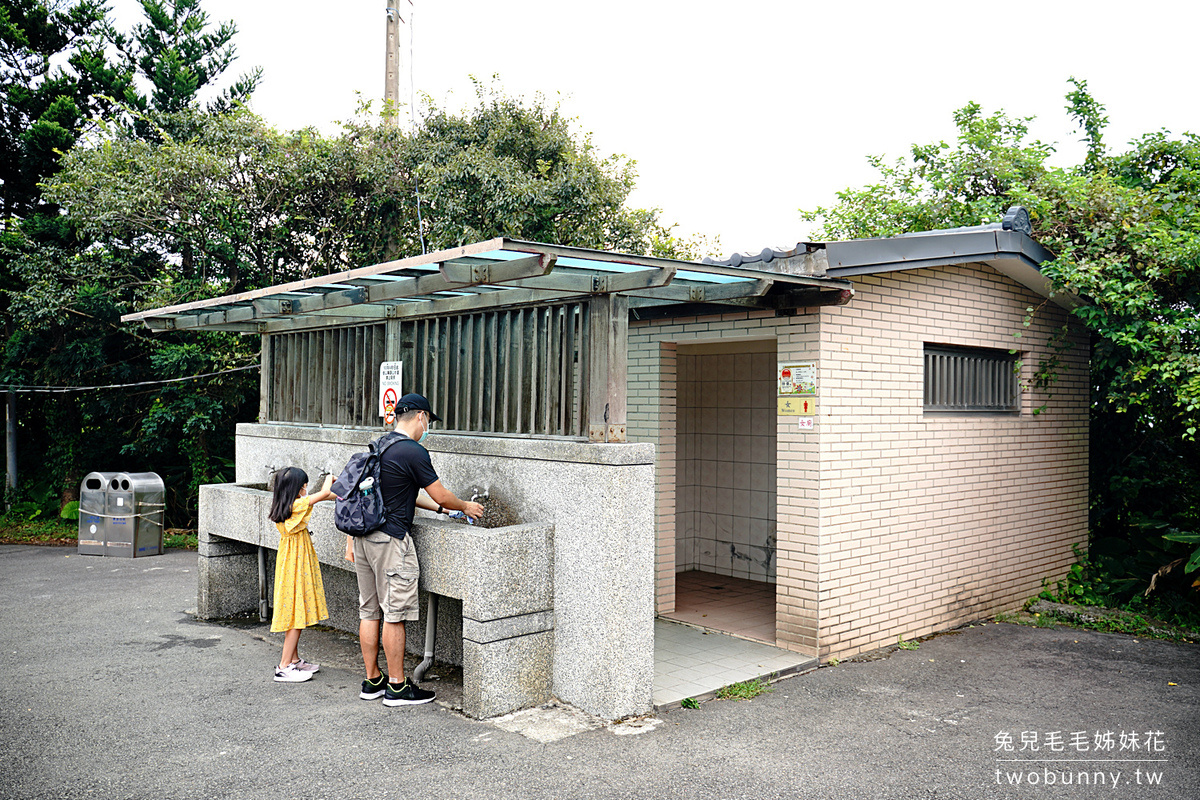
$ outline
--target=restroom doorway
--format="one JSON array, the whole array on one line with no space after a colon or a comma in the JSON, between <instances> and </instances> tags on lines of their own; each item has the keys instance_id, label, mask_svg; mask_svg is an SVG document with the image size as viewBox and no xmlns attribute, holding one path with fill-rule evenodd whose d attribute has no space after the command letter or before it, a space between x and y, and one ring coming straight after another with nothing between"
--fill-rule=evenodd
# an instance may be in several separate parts
<instances>
[{"instance_id":1,"label":"restroom doorway","mask_svg":"<svg viewBox=\"0 0 1200 800\"><path fill-rule=\"evenodd\" d=\"M665 618L774 644L776 621L776 342L767 340L677 345L676 428L676 547L675 608Z\"/></svg>"}]
</instances>

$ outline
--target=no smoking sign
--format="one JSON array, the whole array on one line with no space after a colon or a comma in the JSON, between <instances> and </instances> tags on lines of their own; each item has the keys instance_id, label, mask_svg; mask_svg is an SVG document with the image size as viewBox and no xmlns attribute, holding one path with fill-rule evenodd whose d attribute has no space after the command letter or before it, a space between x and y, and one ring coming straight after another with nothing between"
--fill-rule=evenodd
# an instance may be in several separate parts
<instances>
[{"instance_id":1,"label":"no smoking sign","mask_svg":"<svg viewBox=\"0 0 1200 800\"><path fill-rule=\"evenodd\" d=\"M380 389L379 414L387 424L392 424L394 420L394 409L401 395L402 361L385 361L380 364Z\"/></svg>"}]
</instances>

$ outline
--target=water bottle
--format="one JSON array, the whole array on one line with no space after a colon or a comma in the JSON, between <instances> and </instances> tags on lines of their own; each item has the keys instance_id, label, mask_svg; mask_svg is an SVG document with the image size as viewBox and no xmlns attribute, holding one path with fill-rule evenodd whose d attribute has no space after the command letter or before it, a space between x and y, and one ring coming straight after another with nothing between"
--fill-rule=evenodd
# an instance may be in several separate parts
<instances>
[{"instance_id":1,"label":"water bottle","mask_svg":"<svg viewBox=\"0 0 1200 800\"><path fill-rule=\"evenodd\" d=\"M368 477L359 483L359 488L364 496L369 496L373 493L374 481L373 477Z\"/></svg>"}]
</instances>

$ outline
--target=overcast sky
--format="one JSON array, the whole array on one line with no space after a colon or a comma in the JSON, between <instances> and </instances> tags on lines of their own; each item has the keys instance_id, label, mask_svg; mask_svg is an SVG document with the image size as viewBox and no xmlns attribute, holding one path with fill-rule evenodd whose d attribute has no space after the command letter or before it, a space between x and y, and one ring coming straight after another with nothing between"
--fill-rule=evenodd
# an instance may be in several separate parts
<instances>
[{"instance_id":1,"label":"overcast sky","mask_svg":"<svg viewBox=\"0 0 1200 800\"><path fill-rule=\"evenodd\" d=\"M1059 163L1078 163L1082 147L1064 109L1069 76L1083 78L1111 117L1106 142L1115 147L1148 130L1200 131L1196 41L1200 3L1043 0L1039 3L971 2L709 2L524 0L413 0L412 76L417 91L459 109L475 98L469 76L498 80L511 95L542 94L561 105L603 154L620 153L636 159L639 177L633 205L659 208L682 232L719 236L721 253L795 243L809 232L796 209L832 204L836 191L872 180L866 154L905 155L911 144L953 138L952 111L971 101L1018 116L1036 116L1035 136L1059 144ZM236 21L239 58L231 73L261 65L265 76L251 106L271 124L285 130L313 125L330 133L353 114L358 99L383 96L387 0L203 0L211 19ZM139 0L111 0L118 25L126 30L141 17ZM402 62L407 73L407 38Z\"/></svg>"}]
</instances>

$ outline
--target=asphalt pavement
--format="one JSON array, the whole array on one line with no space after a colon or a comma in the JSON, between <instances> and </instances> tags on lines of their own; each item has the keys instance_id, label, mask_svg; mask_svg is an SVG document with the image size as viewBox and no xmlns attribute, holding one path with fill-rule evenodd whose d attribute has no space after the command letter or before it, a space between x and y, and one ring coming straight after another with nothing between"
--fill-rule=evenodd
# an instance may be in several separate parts
<instances>
[{"instance_id":1,"label":"asphalt pavement","mask_svg":"<svg viewBox=\"0 0 1200 800\"><path fill-rule=\"evenodd\" d=\"M203 798L765 798L1200 798L1200 645L1143 640L1123 635L986 623L927 640L916 649L869 662L840 664L777 682L772 691L751 701L716 700L661 715L659 726L608 725L546 743L462 716L443 704L391 709L357 699L361 668L354 639L332 630L306 631L299 642L303 657L324 665L313 681L299 685L272 682L279 644L260 623L212 624L195 620L196 554L184 550L136 560L78 556L73 549L0 545L0 798L135 798L144 800ZM453 705L452 670L437 691Z\"/></svg>"}]
</instances>

